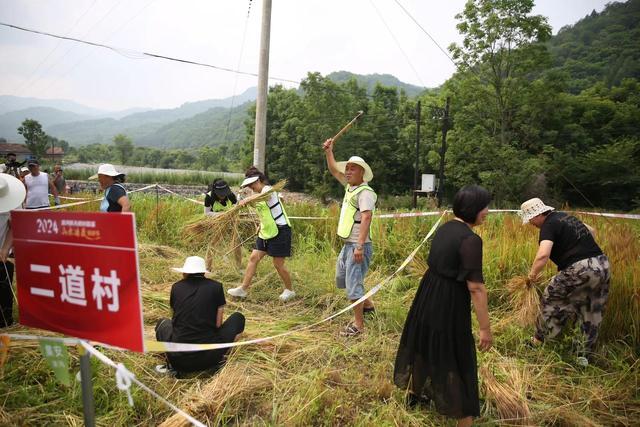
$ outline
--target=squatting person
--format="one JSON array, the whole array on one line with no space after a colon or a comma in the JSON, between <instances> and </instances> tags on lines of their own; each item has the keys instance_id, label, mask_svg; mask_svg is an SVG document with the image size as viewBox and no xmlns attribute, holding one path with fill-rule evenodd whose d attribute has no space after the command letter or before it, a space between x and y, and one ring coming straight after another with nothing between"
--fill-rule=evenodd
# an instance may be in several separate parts
<instances>
[{"instance_id":1,"label":"squatting person","mask_svg":"<svg viewBox=\"0 0 640 427\"><path fill-rule=\"evenodd\" d=\"M204 258L192 256L185 259L183 267L171 269L183 274L183 279L173 284L170 295L170 305L173 311L172 319L163 318L156 323L156 337L158 341L181 343L196 343L201 344L234 342L244 330L245 319L242 314L236 312L230 315L228 319L224 321L224 308L226 303L223 289L221 283L205 277L206 270ZM167 352L168 368L178 372L191 372L220 369L224 363L229 348L186 352Z\"/></svg>"}]
</instances>

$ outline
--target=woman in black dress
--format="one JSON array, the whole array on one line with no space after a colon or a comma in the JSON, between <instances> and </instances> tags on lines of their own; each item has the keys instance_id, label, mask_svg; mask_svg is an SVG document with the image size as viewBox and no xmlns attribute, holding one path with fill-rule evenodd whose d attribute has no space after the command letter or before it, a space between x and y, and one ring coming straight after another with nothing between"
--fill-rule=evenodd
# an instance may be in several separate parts
<instances>
[{"instance_id":1,"label":"woman in black dress","mask_svg":"<svg viewBox=\"0 0 640 427\"><path fill-rule=\"evenodd\" d=\"M476 352L471 323L471 300L479 323L479 348L484 351L488 350L492 343L487 304L487 296L482 273L482 239L472 231L472 227L480 225L486 217L491 195L483 188L475 185L462 188L455 196L453 206L455 218L442 226L435 234L427 261L429 267L423 277L407 317L395 362L394 381L397 386L409 391L408 402L412 404L432 400L438 412L446 416L458 419L458 426L470 426L474 417L479 416L479 403Z\"/></svg>"}]
</instances>

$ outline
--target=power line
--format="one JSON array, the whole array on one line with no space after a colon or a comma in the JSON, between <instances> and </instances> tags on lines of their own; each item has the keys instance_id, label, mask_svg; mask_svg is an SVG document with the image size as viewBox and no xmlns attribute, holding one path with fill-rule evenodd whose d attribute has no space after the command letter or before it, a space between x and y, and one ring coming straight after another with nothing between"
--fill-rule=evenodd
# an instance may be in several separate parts
<instances>
[{"instance_id":1,"label":"power line","mask_svg":"<svg viewBox=\"0 0 640 427\"><path fill-rule=\"evenodd\" d=\"M123 52L135 53L141 56L171 61L210 68L222 71L257 77L257 73L254 73L236 70L211 64L153 53L120 48L104 44L76 38L54 34L43 31L36 30L2 22L0 22L0 25L22 31L46 36L93 46L107 49L124 56ZM300 81L275 77L270 77L270 80L280 81L290 83L300 84Z\"/></svg>"},{"instance_id":2,"label":"power line","mask_svg":"<svg viewBox=\"0 0 640 427\"><path fill-rule=\"evenodd\" d=\"M106 14L102 16L98 22L92 26L89 30L84 33L83 38L89 34L96 28L121 4L123 0L116 3L108 10ZM63 55L58 58L42 73L45 74L59 63L72 51L74 47L72 46L64 52ZM37 79L35 83L31 86L36 86L40 79Z\"/></svg>"},{"instance_id":3,"label":"power line","mask_svg":"<svg viewBox=\"0 0 640 427\"><path fill-rule=\"evenodd\" d=\"M373 0L369 0L371 5L391 36L400 51L413 71L421 85L424 87L425 85L416 69L411 61L409 57L404 50L396 37L375 4Z\"/></svg>"},{"instance_id":4,"label":"power line","mask_svg":"<svg viewBox=\"0 0 640 427\"><path fill-rule=\"evenodd\" d=\"M55 46L44 58L38 65L34 70L30 77L24 82L16 92L16 95L20 96L20 95L25 88L30 86L36 75L38 71L55 51L56 51L62 42L62 40L58 40L57 44ZM93 1L80 17L76 20L69 30L68 30L66 35L69 36L75 29L79 23L92 8L95 4L97 0L93 0Z\"/></svg>"},{"instance_id":5,"label":"power line","mask_svg":"<svg viewBox=\"0 0 640 427\"><path fill-rule=\"evenodd\" d=\"M424 32L439 49L458 69L458 66L454 60L450 56L440 45L422 25L411 15L408 11L398 0L394 0L394 1L412 21Z\"/></svg>"}]
</instances>

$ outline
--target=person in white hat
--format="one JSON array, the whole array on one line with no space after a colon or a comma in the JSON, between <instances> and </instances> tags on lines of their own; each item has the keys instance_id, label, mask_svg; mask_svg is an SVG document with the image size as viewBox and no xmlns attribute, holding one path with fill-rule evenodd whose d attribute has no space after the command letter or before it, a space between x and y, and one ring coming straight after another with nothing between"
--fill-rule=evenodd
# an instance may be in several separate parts
<instances>
[{"instance_id":1,"label":"person in white hat","mask_svg":"<svg viewBox=\"0 0 640 427\"><path fill-rule=\"evenodd\" d=\"M562 212L558 212L538 198L533 198L521 204L521 216L524 224L528 223L540 229L538 250L528 276L529 281L537 280L549 259L557 265L558 273L550 280L542 296L542 308L535 335L532 341L534 345L539 345L547 338L554 338L560 333L568 320L575 316L580 320L581 330L584 335L584 345L577 362L585 366L594 352L599 328L607 301L610 278L610 269L609 260L595 241L593 229L575 217Z\"/></svg>"},{"instance_id":2,"label":"person in white hat","mask_svg":"<svg viewBox=\"0 0 640 427\"><path fill-rule=\"evenodd\" d=\"M283 283L284 289L278 298L285 303L296 295L292 288L291 276L285 265L285 259L291 256L291 244L292 234L289 220L283 205L278 194L273 192L268 200L256 203L255 208L259 218L260 226L255 248L252 252L241 285L227 291L230 295L240 298L246 297L259 262L267 255L272 257L274 266ZM241 183L241 188L248 187L256 194L265 193L271 190L265 175L253 165L245 174L245 180ZM239 202L241 206L245 204L246 199Z\"/></svg>"},{"instance_id":3,"label":"person in white hat","mask_svg":"<svg viewBox=\"0 0 640 427\"><path fill-rule=\"evenodd\" d=\"M13 322L13 298L12 281L14 269L14 264L8 258L11 251L13 242L9 212L14 209L19 208L25 199L26 193L25 187L21 181L12 175L0 173L0 263L2 263L0 270L0 328L10 326Z\"/></svg>"},{"instance_id":4,"label":"person in white hat","mask_svg":"<svg viewBox=\"0 0 640 427\"><path fill-rule=\"evenodd\" d=\"M224 321L224 308L226 303L222 284L216 281L205 277L206 270L204 258L196 256L191 256L185 259L183 267L171 268L176 272L182 273L183 279L173 284L170 295L170 305L173 311L172 319L164 318L159 320L156 325L156 340L164 342L187 343L226 343L235 341L244 330L245 318L241 313L234 312ZM197 351L193 352L167 352L168 368L178 372L194 372L212 369L217 370L221 368L224 363L229 348L221 349Z\"/></svg>"},{"instance_id":5,"label":"person in white hat","mask_svg":"<svg viewBox=\"0 0 640 427\"><path fill-rule=\"evenodd\" d=\"M100 206L100 210L104 212L129 212L131 208L130 202L127 196L127 192L123 185L125 178L125 174L117 171L113 165L109 164L101 164L97 173L89 178L91 180L98 179L100 185L105 194Z\"/></svg>"},{"instance_id":6,"label":"person in white hat","mask_svg":"<svg viewBox=\"0 0 640 427\"><path fill-rule=\"evenodd\" d=\"M329 170L334 177L344 186L345 190L338 226L337 234L345 241L337 260L336 271L336 284L338 288L346 289L347 296L350 301L355 301L364 296L364 279L369 267L373 252L372 242L370 236L370 227L377 199L377 195L367 183L373 179L372 170L362 157L352 156L348 161L336 162L333 152L333 138L325 141L323 145ZM364 312L373 313L375 309L372 300L369 298L354 307L354 322L348 325L341 335L354 336L360 334L364 329Z\"/></svg>"}]
</instances>

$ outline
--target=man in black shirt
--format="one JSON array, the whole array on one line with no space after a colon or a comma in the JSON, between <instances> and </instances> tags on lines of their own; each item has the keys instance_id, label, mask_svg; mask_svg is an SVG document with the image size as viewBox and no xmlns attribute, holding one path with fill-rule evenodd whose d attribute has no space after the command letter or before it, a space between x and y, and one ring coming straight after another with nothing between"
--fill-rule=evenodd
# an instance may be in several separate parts
<instances>
[{"instance_id":1,"label":"man in black shirt","mask_svg":"<svg viewBox=\"0 0 640 427\"><path fill-rule=\"evenodd\" d=\"M173 310L173 319L160 319L156 325L156 337L158 341L181 343L226 343L235 341L238 335L244 331L245 317L237 312L230 315L228 319L223 322L223 311L226 303L222 286L219 282L204 277L206 271L204 258L193 256L187 258L182 268L173 268L174 271L183 273L183 279L175 283L172 287L170 297L170 305ZM212 369L217 370L224 364L224 357L229 348L189 352L167 352L167 358L171 368L178 372L191 372Z\"/></svg>"},{"instance_id":2,"label":"man in black shirt","mask_svg":"<svg viewBox=\"0 0 640 427\"><path fill-rule=\"evenodd\" d=\"M588 364L588 356L594 351L599 327L607 300L610 277L610 269L608 259L594 240L594 230L575 217L562 212L555 212L553 207L547 206L538 197L522 203L521 214L524 223L529 223L540 229L539 247L528 277L530 281L536 280L550 258L557 266L559 271L549 282L542 297L541 315L538 321L537 329L534 339L534 344L540 344L545 337L552 338L558 335L568 320L574 316L578 316L585 339L584 354L580 355L578 362L583 365Z\"/></svg>"}]
</instances>

